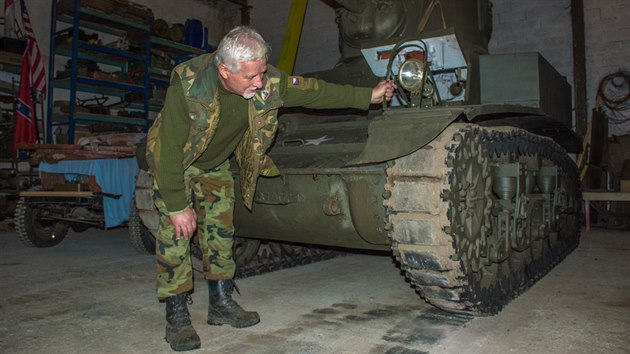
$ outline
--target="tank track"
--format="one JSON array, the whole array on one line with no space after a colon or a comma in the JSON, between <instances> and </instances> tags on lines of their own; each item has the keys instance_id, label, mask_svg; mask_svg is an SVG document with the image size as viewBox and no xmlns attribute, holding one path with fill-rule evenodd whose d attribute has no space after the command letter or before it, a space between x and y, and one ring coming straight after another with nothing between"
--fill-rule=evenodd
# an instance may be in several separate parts
<instances>
[{"instance_id":1,"label":"tank track","mask_svg":"<svg viewBox=\"0 0 630 354\"><path fill-rule=\"evenodd\" d=\"M386 215L386 226L395 258L420 295L435 306L448 311L478 315L495 314L509 301L533 285L577 246L579 241L581 196L576 166L563 150L552 141L516 128L486 128L459 123L450 126L437 138L427 146L411 154L388 163L385 201ZM531 236L527 250L512 251L506 260L498 262L489 261L483 251L493 229L492 213L497 213L496 197L492 196L490 165L505 156L520 157L531 156L551 162L562 171L568 188L569 208L559 219L558 225L546 236L540 236L539 225L530 224L527 230ZM470 177L476 169L477 179Z\"/></svg>"},{"instance_id":2,"label":"tank track","mask_svg":"<svg viewBox=\"0 0 630 354\"><path fill-rule=\"evenodd\" d=\"M235 278L239 279L271 272L283 269L304 265L329 259L345 255L345 253L340 251L323 249L307 246L301 246L285 243L273 242L269 242L265 244L262 244L258 252L254 258L245 264L237 265Z\"/></svg>"}]
</instances>

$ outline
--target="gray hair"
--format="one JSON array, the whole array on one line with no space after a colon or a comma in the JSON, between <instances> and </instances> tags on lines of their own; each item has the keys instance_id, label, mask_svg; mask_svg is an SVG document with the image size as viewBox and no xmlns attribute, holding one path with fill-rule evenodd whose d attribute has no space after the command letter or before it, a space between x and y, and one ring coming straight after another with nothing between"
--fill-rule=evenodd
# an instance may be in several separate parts
<instances>
[{"instance_id":1,"label":"gray hair","mask_svg":"<svg viewBox=\"0 0 630 354\"><path fill-rule=\"evenodd\" d=\"M271 49L269 45L256 30L247 26L237 26L227 33L220 42L214 57L214 62L217 67L221 63L225 65L230 72L238 72L240 68L240 63L247 61L267 61Z\"/></svg>"}]
</instances>

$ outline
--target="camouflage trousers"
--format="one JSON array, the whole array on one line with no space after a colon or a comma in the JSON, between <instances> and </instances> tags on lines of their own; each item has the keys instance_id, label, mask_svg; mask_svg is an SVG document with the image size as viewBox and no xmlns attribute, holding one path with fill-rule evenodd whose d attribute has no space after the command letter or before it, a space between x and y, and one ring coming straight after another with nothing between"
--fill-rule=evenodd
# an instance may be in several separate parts
<instances>
[{"instance_id":1,"label":"camouflage trousers","mask_svg":"<svg viewBox=\"0 0 630 354\"><path fill-rule=\"evenodd\" d=\"M195 238L202 252L204 277L209 280L233 279L235 271L235 264L232 253L234 229L233 220L234 198L234 181L231 173L229 159L219 166L210 170L201 170L192 166L187 169L184 174L184 183L189 205L194 209L197 216L197 229ZM159 300L193 289L193 274L190 250L191 240L176 239L174 226L170 219L169 214L158 190L154 183L154 202L159 212L160 221L156 243L157 273L157 292Z\"/></svg>"}]
</instances>

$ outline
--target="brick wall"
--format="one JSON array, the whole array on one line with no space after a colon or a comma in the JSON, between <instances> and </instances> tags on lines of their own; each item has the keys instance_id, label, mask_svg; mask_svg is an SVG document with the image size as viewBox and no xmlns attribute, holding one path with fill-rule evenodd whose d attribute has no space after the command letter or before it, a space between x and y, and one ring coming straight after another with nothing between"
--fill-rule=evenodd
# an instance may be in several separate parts
<instances>
[{"instance_id":1,"label":"brick wall","mask_svg":"<svg viewBox=\"0 0 630 354\"><path fill-rule=\"evenodd\" d=\"M586 43L587 89L589 107L593 107L595 103L597 88L602 78L608 74L616 71L621 68L630 70L630 0L584 0ZM630 133L630 123L620 125L616 124L609 124L609 135L620 135ZM623 112L630 118L630 111Z\"/></svg>"},{"instance_id":2,"label":"brick wall","mask_svg":"<svg viewBox=\"0 0 630 354\"><path fill-rule=\"evenodd\" d=\"M572 43L570 5L570 0L545 1L541 0L522 1L514 0L494 0L493 32L491 41L489 45L489 51L494 54L520 52L540 52L560 73L572 82Z\"/></svg>"},{"instance_id":3,"label":"brick wall","mask_svg":"<svg viewBox=\"0 0 630 354\"><path fill-rule=\"evenodd\" d=\"M525 1L517 0L494 0L494 31L489 50L493 53L532 51L540 51L560 73L568 78L569 83L573 84L573 68L570 0L558 0L554 1L536 0ZM587 102L589 110L594 107L599 82L606 75L619 69L630 67L630 0L584 0L585 32L587 79ZM630 124L620 125L610 124L610 134L624 134L630 132Z\"/></svg>"}]
</instances>

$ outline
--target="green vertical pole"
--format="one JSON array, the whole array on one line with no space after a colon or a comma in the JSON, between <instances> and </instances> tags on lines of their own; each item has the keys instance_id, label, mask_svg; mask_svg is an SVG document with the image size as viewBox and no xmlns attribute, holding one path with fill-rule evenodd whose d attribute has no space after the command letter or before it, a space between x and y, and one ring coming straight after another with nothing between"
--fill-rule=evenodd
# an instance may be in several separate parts
<instances>
[{"instance_id":1,"label":"green vertical pole","mask_svg":"<svg viewBox=\"0 0 630 354\"><path fill-rule=\"evenodd\" d=\"M307 6L308 0L292 0L286 25L278 64L278 68L289 74L293 73L294 66L302 30L304 18Z\"/></svg>"}]
</instances>

